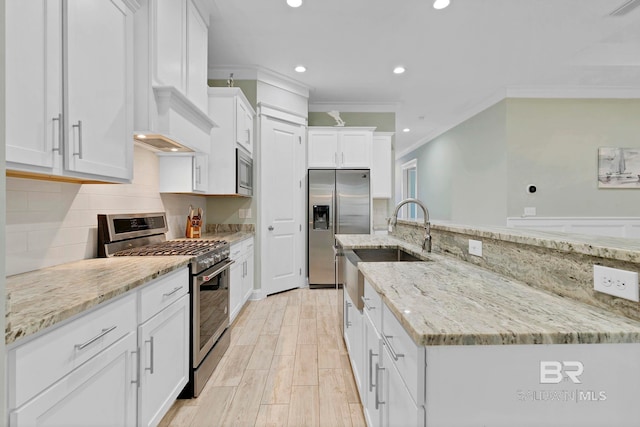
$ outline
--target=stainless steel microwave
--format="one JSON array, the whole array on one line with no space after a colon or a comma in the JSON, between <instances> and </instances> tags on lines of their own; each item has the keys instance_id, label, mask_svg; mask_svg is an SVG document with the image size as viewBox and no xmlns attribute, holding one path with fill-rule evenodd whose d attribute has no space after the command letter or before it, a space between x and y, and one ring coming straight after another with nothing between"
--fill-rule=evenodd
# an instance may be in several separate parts
<instances>
[{"instance_id":1,"label":"stainless steel microwave","mask_svg":"<svg viewBox=\"0 0 640 427\"><path fill-rule=\"evenodd\" d=\"M252 196L253 194L253 161L249 154L238 148L236 148L236 161L237 159L236 168L236 192L241 195Z\"/></svg>"}]
</instances>

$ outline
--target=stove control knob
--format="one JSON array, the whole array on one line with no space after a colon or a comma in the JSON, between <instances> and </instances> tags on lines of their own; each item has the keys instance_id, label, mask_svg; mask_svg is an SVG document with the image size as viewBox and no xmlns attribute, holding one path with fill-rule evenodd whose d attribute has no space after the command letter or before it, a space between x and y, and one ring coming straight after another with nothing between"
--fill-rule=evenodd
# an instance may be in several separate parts
<instances>
[{"instance_id":1,"label":"stove control knob","mask_svg":"<svg viewBox=\"0 0 640 427\"><path fill-rule=\"evenodd\" d=\"M214 253L214 258L215 262L219 262L221 260L222 256L220 253L216 253L215 255Z\"/></svg>"}]
</instances>

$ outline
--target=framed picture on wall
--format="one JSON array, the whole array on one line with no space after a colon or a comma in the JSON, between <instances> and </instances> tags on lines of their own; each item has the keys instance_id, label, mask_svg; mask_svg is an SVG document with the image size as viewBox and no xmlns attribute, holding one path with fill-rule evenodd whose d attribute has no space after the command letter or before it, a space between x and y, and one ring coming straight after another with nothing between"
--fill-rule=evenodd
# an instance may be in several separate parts
<instances>
[{"instance_id":1,"label":"framed picture on wall","mask_svg":"<svg viewBox=\"0 0 640 427\"><path fill-rule=\"evenodd\" d=\"M640 189L640 148L624 148L602 147L598 149L598 188L633 188Z\"/></svg>"}]
</instances>

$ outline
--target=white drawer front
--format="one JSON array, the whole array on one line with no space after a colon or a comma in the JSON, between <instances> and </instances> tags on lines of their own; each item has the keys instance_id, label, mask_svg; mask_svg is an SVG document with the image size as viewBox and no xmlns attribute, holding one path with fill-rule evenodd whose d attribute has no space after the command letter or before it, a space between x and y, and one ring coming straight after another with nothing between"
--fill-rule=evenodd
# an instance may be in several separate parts
<instances>
[{"instance_id":1,"label":"white drawer front","mask_svg":"<svg viewBox=\"0 0 640 427\"><path fill-rule=\"evenodd\" d=\"M386 344L388 346L396 367L407 387L415 402L419 405L424 402L425 360L425 348L417 346L394 315L385 304L383 304L382 325L383 337ZM393 357L394 353L397 357Z\"/></svg>"},{"instance_id":2,"label":"white drawer front","mask_svg":"<svg viewBox=\"0 0 640 427\"><path fill-rule=\"evenodd\" d=\"M132 293L76 319L10 351L8 356L8 389L12 391L9 395L9 408L16 408L44 389L70 372L127 334L136 331L136 294Z\"/></svg>"},{"instance_id":3,"label":"white drawer front","mask_svg":"<svg viewBox=\"0 0 640 427\"><path fill-rule=\"evenodd\" d=\"M367 280L365 280L364 287L364 308L363 310L368 314L372 321L377 331L382 331L382 302L381 297Z\"/></svg>"},{"instance_id":4,"label":"white drawer front","mask_svg":"<svg viewBox=\"0 0 640 427\"><path fill-rule=\"evenodd\" d=\"M188 269L185 268L161 277L144 286L140 291L140 304L141 322L145 321L172 303L179 299L189 291L189 276Z\"/></svg>"}]
</instances>

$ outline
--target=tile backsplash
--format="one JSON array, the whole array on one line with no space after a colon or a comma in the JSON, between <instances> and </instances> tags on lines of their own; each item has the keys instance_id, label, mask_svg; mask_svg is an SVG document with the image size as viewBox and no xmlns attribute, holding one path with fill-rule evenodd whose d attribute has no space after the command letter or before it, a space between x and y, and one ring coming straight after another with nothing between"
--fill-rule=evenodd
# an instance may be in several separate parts
<instances>
[{"instance_id":1,"label":"tile backsplash","mask_svg":"<svg viewBox=\"0 0 640 427\"><path fill-rule=\"evenodd\" d=\"M6 178L6 273L11 275L68 262L95 257L97 252L97 214L149 212L166 212L169 225L168 238L183 237L189 205L203 208L206 220L206 201L205 197L177 194L160 194L158 188L158 162L156 154L136 146L134 150L134 178L132 184L80 184L13 178Z\"/></svg>"}]
</instances>

